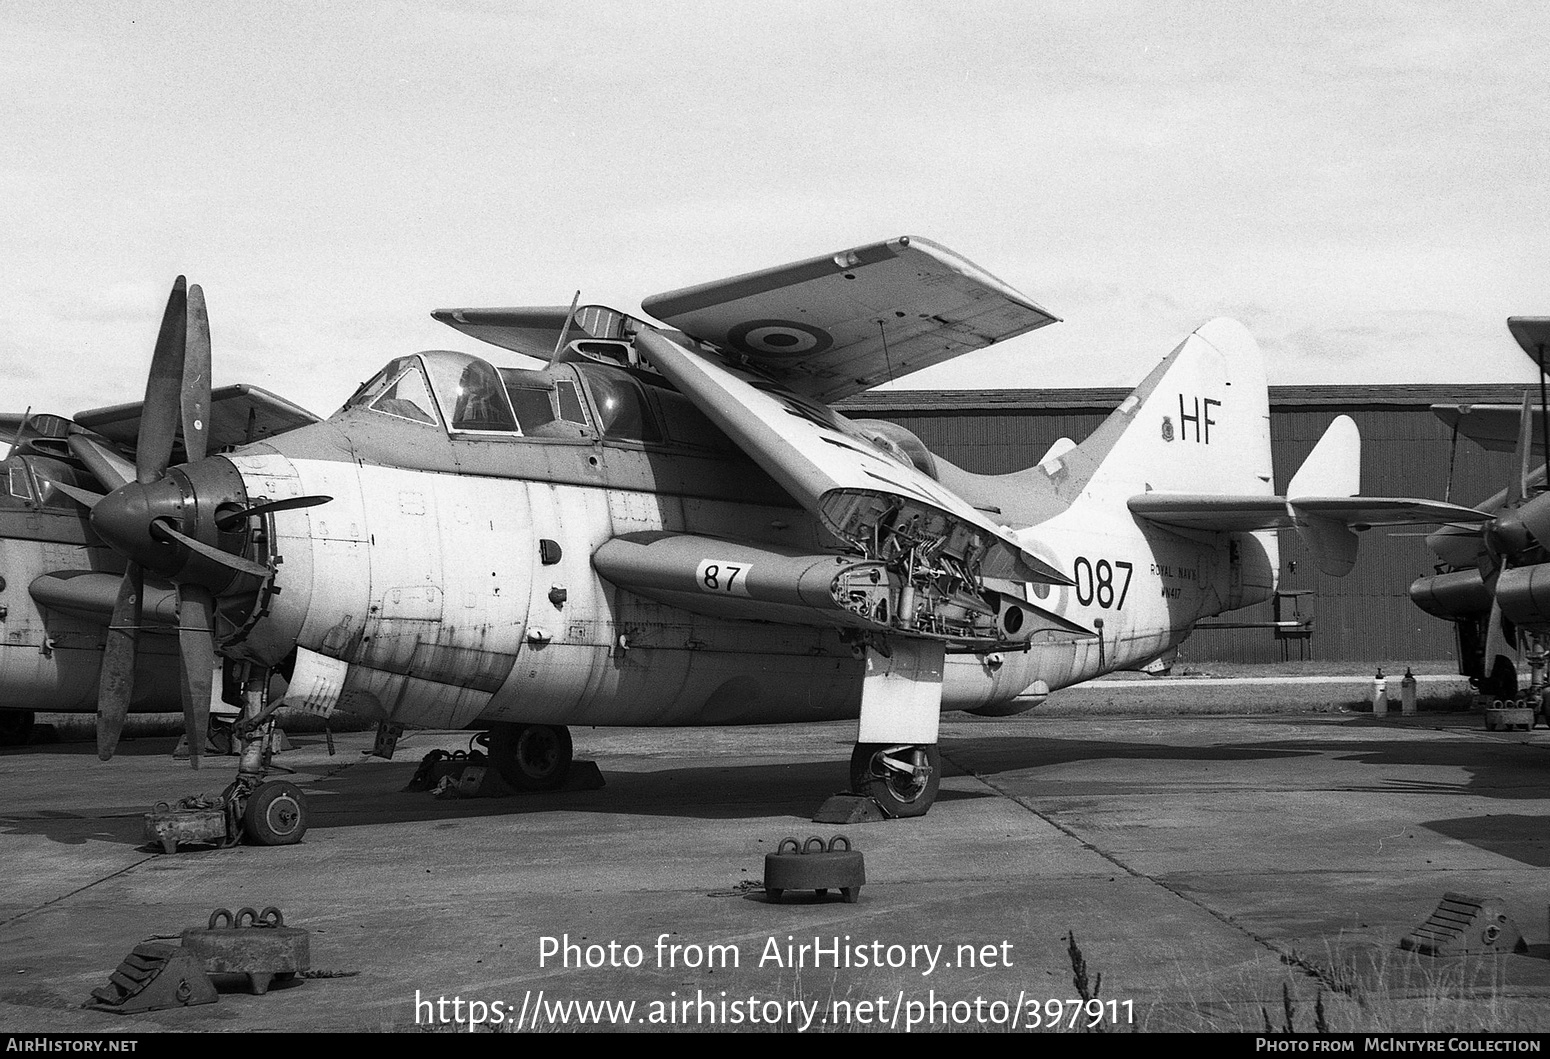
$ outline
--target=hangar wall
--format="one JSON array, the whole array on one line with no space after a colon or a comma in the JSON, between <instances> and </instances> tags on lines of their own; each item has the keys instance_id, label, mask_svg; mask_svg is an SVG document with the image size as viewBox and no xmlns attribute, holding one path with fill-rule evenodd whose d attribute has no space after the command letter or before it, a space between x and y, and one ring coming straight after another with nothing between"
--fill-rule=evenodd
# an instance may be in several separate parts
<instances>
[{"instance_id":1,"label":"hangar wall","mask_svg":"<svg viewBox=\"0 0 1550 1059\"><path fill-rule=\"evenodd\" d=\"M1422 613L1408 600L1408 584L1435 567L1422 535L1398 535L1376 530L1362 534L1358 567L1342 579L1320 574L1294 532L1281 534L1281 617L1312 622L1301 636L1266 628L1198 630L1183 647L1186 659L1261 662L1308 658L1391 665L1455 658L1453 626ZM1336 415L1350 414L1361 431L1363 493L1441 499L1472 506L1506 486L1513 464L1511 453L1488 453L1466 438L1458 437L1429 410L1432 404L1519 404L1525 388L1521 385L1271 386L1271 427L1277 488L1282 488ZM848 417L890 419L917 433L938 456L979 473L1003 473L1033 465L1057 438L1084 439L1130 391L1120 389L875 392L851 398L838 406ZM1278 605L1267 603L1233 613L1228 619L1247 623L1276 621Z\"/></svg>"}]
</instances>

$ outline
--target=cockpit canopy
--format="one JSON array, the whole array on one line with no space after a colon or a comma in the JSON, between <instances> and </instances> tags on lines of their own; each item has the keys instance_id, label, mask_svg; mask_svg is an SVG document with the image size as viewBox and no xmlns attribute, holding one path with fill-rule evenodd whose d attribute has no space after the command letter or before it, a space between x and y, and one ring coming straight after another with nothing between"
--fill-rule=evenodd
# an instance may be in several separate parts
<instances>
[{"instance_id":1,"label":"cockpit canopy","mask_svg":"<svg viewBox=\"0 0 1550 1059\"><path fill-rule=\"evenodd\" d=\"M439 426L456 435L588 438L681 446L727 452L735 447L693 404L655 375L609 355L613 350L578 350L575 357L566 352L553 364L539 371L495 366L479 357L454 351L431 351L398 358L390 362L346 403L346 409L363 409L418 423ZM593 343L612 347L623 343Z\"/></svg>"}]
</instances>

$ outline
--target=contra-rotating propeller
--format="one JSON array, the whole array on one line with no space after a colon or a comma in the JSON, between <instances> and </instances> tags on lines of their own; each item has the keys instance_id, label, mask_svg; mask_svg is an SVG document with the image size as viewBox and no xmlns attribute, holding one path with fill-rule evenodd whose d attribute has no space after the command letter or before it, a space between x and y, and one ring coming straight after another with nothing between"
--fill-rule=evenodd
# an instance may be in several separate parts
<instances>
[{"instance_id":1,"label":"contra-rotating propeller","mask_svg":"<svg viewBox=\"0 0 1550 1059\"><path fill-rule=\"evenodd\" d=\"M253 595L270 575L272 569L241 554L249 549L248 517L326 502L328 497L303 497L251 504L240 474L228 460L208 457L211 344L203 291L180 276L172 288L157 339L140 420L132 481L122 481L123 469L89 438L81 438L71 449L105 485L119 484L104 497L78 489L64 490L91 509L91 526L103 540L126 558L126 569L114 603L105 644L99 685L98 749L101 760L110 759L120 737L134 690L134 672L146 576L171 581L177 596L181 697L191 764L198 769L206 733L216 661L216 598ZM181 434L187 463L169 468L176 438Z\"/></svg>"}]
</instances>

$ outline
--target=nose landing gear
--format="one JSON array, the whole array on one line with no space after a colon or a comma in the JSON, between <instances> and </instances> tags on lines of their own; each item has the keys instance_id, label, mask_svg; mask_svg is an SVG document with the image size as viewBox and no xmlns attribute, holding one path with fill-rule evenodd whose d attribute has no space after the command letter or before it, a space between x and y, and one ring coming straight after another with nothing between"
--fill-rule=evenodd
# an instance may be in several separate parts
<instances>
[{"instance_id":1,"label":"nose landing gear","mask_svg":"<svg viewBox=\"0 0 1550 1059\"><path fill-rule=\"evenodd\" d=\"M232 726L232 737L240 740L241 750L237 776L213 803L202 798L186 798L175 807L162 803L145 818L145 838L172 854L180 843L231 846L243 840L266 847L299 843L309 826L307 798L297 785L288 781L265 781L271 766L274 718L279 702L266 705L268 673L253 666L243 682L244 715Z\"/></svg>"}]
</instances>

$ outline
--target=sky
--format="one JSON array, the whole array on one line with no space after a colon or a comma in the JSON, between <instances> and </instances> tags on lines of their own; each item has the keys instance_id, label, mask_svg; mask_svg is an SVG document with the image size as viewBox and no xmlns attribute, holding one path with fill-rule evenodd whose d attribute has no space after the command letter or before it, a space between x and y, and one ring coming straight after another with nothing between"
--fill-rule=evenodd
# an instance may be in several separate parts
<instances>
[{"instance_id":1,"label":"sky","mask_svg":"<svg viewBox=\"0 0 1550 1059\"><path fill-rule=\"evenodd\" d=\"M1526 2L963 2L483 2L30 2L3 0L0 16L0 410L72 411L139 399L166 293L179 273L202 286L211 312L215 383L251 382L326 415L391 356L437 347L513 359L430 319L432 308L567 304L573 294L638 314L643 296L910 233L943 243L1019 289L1065 321L905 379L906 388L1130 386L1197 325L1222 314L1242 320L1261 342L1272 384L1517 382L1536 374L1505 328L1508 315L1550 315L1550 43L1541 6Z\"/></svg>"}]
</instances>

